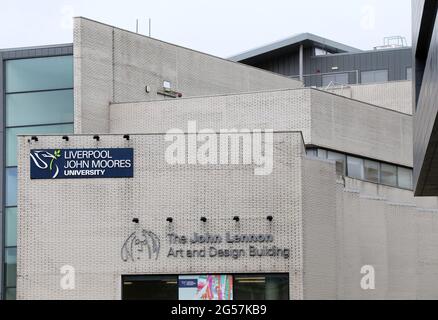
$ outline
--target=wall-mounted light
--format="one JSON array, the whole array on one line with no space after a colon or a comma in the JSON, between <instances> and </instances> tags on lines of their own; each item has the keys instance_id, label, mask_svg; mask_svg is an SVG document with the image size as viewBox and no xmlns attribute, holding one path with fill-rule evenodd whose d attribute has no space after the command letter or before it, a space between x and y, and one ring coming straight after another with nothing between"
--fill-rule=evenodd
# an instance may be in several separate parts
<instances>
[{"instance_id":1,"label":"wall-mounted light","mask_svg":"<svg viewBox=\"0 0 438 320\"><path fill-rule=\"evenodd\" d=\"M139 219L137 218L133 218L132 222L138 224L139 223Z\"/></svg>"},{"instance_id":2,"label":"wall-mounted light","mask_svg":"<svg viewBox=\"0 0 438 320\"><path fill-rule=\"evenodd\" d=\"M239 222L240 221L240 217L238 216L236 216L232 219L236 222Z\"/></svg>"},{"instance_id":3,"label":"wall-mounted light","mask_svg":"<svg viewBox=\"0 0 438 320\"><path fill-rule=\"evenodd\" d=\"M268 217L267 215L267 220L270 222L274 221L273 220L273 216L269 215Z\"/></svg>"},{"instance_id":4,"label":"wall-mounted light","mask_svg":"<svg viewBox=\"0 0 438 320\"><path fill-rule=\"evenodd\" d=\"M31 139L33 141L38 142L38 137L36 136L32 136Z\"/></svg>"},{"instance_id":5,"label":"wall-mounted light","mask_svg":"<svg viewBox=\"0 0 438 320\"><path fill-rule=\"evenodd\" d=\"M100 141L100 136L96 135L92 137L94 138L93 139L97 141Z\"/></svg>"},{"instance_id":6,"label":"wall-mounted light","mask_svg":"<svg viewBox=\"0 0 438 320\"><path fill-rule=\"evenodd\" d=\"M146 86L145 87L145 92L148 93L150 92L150 86L148 85Z\"/></svg>"},{"instance_id":7,"label":"wall-mounted light","mask_svg":"<svg viewBox=\"0 0 438 320\"><path fill-rule=\"evenodd\" d=\"M166 220L167 222L172 223L173 222L173 218L172 217L168 217Z\"/></svg>"},{"instance_id":8,"label":"wall-mounted light","mask_svg":"<svg viewBox=\"0 0 438 320\"><path fill-rule=\"evenodd\" d=\"M201 217L200 221L201 220L204 224L205 223L207 222L207 218L205 217Z\"/></svg>"},{"instance_id":9,"label":"wall-mounted light","mask_svg":"<svg viewBox=\"0 0 438 320\"><path fill-rule=\"evenodd\" d=\"M167 80L163 81L163 87L164 91L171 91L171 82L169 81L165 81Z\"/></svg>"},{"instance_id":10,"label":"wall-mounted light","mask_svg":"<svg viewBox=\"0 0 438 320\"><path fill-rule=\"evenodd\" d=\"M68 136L64 136L61 138L67 142L69 141L69 137Z\"/></svg>"},{"instance_id":11,"label":"wall-mounted light","mask_svg":"<svg viewBox=\"0 0 438 320\"><path fill-rule=\"evenodd\" d=\"M130 136L126 134L126 135L123 136L124 139L128 141L130 140Z\"/></svg>"}]
</instances>

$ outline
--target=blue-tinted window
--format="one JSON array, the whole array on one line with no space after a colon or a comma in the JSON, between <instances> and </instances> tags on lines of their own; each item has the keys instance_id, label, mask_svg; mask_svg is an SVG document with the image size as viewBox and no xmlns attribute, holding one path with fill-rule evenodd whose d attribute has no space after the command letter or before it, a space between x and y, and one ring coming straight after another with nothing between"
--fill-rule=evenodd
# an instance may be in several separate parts
<instances>
[{"instance_id":1,"label":"blue-tinted window","mask_svg":"<svg viewBox=\"0 0 438 320\"><path fill-rule=\"evenodd\" d=\"M6 287L16 287L16 283L17 253L17 249L15 248L9 248L5 250L5 263L6 279L5 277L6 283Z\"/></svg>"},{"instance_id":2,"label":"blue-tinted window","mask_svg":"<svg viewBox=\"0 0 438 320\"><path fill-rule=\"evenodd\" d=\"M6 93L15 92L22 92L53 89L68 88L73 88L73 56L60 56L58 57L36 58L29 59L9 60L5 62L6 82Z\"/></svg>"},{"instance_id":3,"label":"blue-tinted window","mask_svg":"<svg viewBox=\"0 0 438 320\"><path fill-rule=\"evenodd\" d=\"M5 227L5 243L6 247L16 247L17 243L17 210L16 206L11 208L7 208L6 210Z\"/></svg>"},{"instance_id":4,"label":"blue-tinted window","mask_svg":"<svg viewBox=\"0 0 438 320\"><path fill-rule=\"evenodd\" d=\"M6 131L6 166L17 166L17 135L24 134L29 135L36 134L56 134L73 133L73 124L65 124L61 125L37 126L31 127L7 128Z\"/></svg>"},{"instance_id":5,"label":"blue-tinted window","mask_svg":"<svg viewBox=\"0 0 438 320\"><path fill-rule=\"evenodd\" d=\"M52 91L42 92L7 94L6 97L6 126L18 126L59 123L73 122L73 89L68 90Z\"/></svg>"},{"instance_id":6,"label":"blue-tinted window","mask_svg":"<svg viewBox=\"0 0 438 320\"><path fill-rule=\"evenodd\" d=\"M17 204L17 168L7 168L6 171L6 206L16 206Z\"/></svg>"}]
</instances>

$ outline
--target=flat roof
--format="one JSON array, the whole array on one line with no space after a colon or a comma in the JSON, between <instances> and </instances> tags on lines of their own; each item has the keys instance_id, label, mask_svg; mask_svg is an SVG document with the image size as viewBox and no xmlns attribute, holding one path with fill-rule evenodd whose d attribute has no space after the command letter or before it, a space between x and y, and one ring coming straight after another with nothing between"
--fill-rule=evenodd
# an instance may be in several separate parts
<instances>
[{"instance_id":1,"label":"flat roof","mask_svg":"<svg viewBox=\"0 0 438 320\"><path fill-rule=\"evenodd\" d=\"M66 47L73 46L73 43L64 43L62 44L54 44L46 45L34 46L22 47L4 48L0 48L0 52L14 51L25 50L44 49L53 48Z\"/></svg>"},{"instance_id":2,"label":"flat roof","mask_svg":"<svg viewBox=\"0 0 438 320\"><path fill-rule=\"evenodd\" d=\"M228 58L229 60L238 62L264 54L280 49L290 46L295 46L300 43L307 41L310 41L324 48L346 53L357 53L362 52L362 50L325 38L315 35L311 33L301 33L288 38L271 43L254 49L246 51Z\"/></svg>"}]
</instances>

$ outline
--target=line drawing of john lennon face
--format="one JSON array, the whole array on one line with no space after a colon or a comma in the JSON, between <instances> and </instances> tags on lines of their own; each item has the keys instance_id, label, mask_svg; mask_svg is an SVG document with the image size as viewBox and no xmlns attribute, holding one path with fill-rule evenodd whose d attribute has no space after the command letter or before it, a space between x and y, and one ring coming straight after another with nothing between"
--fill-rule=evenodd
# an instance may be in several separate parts
<instances>
[{"instance_id":1,"label":"line drawing of john lennon face","mask_svg":"<svg viewBox=\"0 0 438 320\"><path fill-rule=\"evenodd\" d=\"M44 150L40 151L31 151L30 156L33 162L39 169L44 170L48 170L51 172L53 172L52 179L55 179L59 174L59 168L55 161L59 158L61 157L61 150L55 150L53 154L49 152Z\"/></svg>"},{"instance_id":2,"label":"line drawing of john lennon face","mask_svg":"<svg viewBox=\"0 0 438 320\"><path fill-rule=\"evenodd\" d=\"M124 243L121 250L121 257L124 262L130 261L134 262L141 259L143 256L147 256L149 260L153 259L157 260L159 255L160 249L160 240L158 236L154 233L146 230L142 230L139 236L137 232L133 232L127 239Z\"/></svg>"}]
</instances>

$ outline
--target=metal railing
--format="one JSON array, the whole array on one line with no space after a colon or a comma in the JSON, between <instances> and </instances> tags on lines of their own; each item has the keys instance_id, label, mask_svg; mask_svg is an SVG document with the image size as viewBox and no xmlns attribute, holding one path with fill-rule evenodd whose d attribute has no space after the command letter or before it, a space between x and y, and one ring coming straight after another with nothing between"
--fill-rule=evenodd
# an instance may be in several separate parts
<instances>
[{"instance_id":1,"label":"metal railing","mask_svg":"<svg viewBox=\"0 0 438 320\"><path fill-rule=\"evenodd\" d=\"M323 73L304 74L303 76L304 80L304 84L307 86L320 87L325 87L328 85L324 85L324 79L323 81L324 76L334 75L341 74L347 74L348 76L349 83L343 85L349 85L360 84L359 75L359 70L351 70L349 71L338 71ZM287 77L297 80L300 80L300 75L292 75ZM350 77L351 74L353 74L353 77ZM353 78L353 80L350 79ZM332 82L334 81L329 81Z\"/></svg>"}]
</instances>

